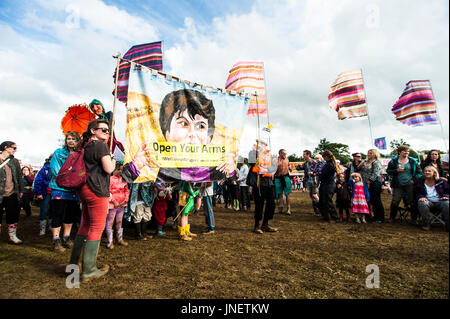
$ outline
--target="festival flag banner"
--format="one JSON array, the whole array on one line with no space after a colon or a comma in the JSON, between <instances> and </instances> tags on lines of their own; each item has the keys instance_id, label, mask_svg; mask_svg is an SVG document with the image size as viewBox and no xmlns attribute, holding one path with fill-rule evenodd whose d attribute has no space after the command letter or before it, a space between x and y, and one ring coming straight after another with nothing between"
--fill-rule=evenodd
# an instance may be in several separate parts
<instances>
[{"instance_id":1,"label":"festival flag banner","mask_svg":"<svg viewBox=\"0 0 450 319\"><path fill-rule=\"evenodd\" d=\"M249 103L248 112L248 116L255 116L260 115L267 116L267 105L265 89L264 74L263 62L239 62L233 65L230 71L225 85L225 89L241 92L242 91L252 94L257 93L257 97L252 96Z\"/></svg>"},{"instance_id":2,"label":"festival flag banner","mask_svg":"<svg viewBox=\"0 0 450 319\"><path fill-rule=\"evenodd\" d=\"M409 126L421 126L429 124L439 124L439 120L437 112L434 98L430 82L427 80L417 80L413 81L409 81L406 86L402 94L392 108L392 111L398 121Z\"/></svg>"},{"instance_id":3,"label":"festival flag banner","mask_svg":"<svg viewBox=\"0 0 450 319\"><path fill-rule=\"evenodd\" d=\"M162 42L161 41L157 42L149 43L144 44L136 45L130 48L125 54L119 65L118 83L117 90L117 98L121 101L125 103L127 102L128 86L129 80L130 62L124 60L127 60L135 62L156 70L161 71L163 70L162 59Z\"/></svg>"},{"instance_id":4,"label":"festival flag banner","mask_svg":"<svg viewBox=\"0 0 450 319\"><path fill-rule=\"evenodd\" d=\"M330 108L334 109L338 114L338 119L341 120L368 116L366 99L361 69L356 69L348 71L339 74L337 79L333 82L328 95L328 100Z\"/></svg>"},{"instance_id":5,"label":"festival flag banner","mask_svg":"<svg viewBox=\"0 0 450 319\"><path fill-rule=\"evenodd\" d=\"M147 143L147 150L150 156L159 164L161 168L153 168L146 166L142 169L136 182L158 181L171 182L182 180L192 182L204 182L223 179L227 176L234 176L241 137L248 107L249 98L243 94L228 94L224 90L214 89L178 79L169 75L162 75L155 71L144 68L139 69L131 66L128 92L126 138L125 147L126 151L124 163L130 162L143 143Z\"/></svg>"},{"instance_id":6,"label":"festival flag banner","mask_svg":"<svg viewBox=\"0 0 450 319\"><path fill-rule=\"evenodd\" d=\"M382 138L376 138L374 144L378 149L382 150L386 150L387 148L386 142L386 138L384 137L380 137Z\"/></svg>"}]
</instances>

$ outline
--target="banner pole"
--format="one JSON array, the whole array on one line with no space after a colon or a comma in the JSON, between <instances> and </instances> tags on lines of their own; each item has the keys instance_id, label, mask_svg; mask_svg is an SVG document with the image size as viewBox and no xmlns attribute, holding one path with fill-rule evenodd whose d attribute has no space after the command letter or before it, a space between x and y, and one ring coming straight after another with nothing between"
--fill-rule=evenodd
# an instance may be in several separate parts
<instances>
[{"instance_id":1,"label":"banner pole","mask_svg":"<svg viewBox=\"0 0 450 319\"><path fill-rule=\"evenodd\" d=\"M374 146L374 141L372 132L372 128L369 114L369 110L367 96L365 82L364 80L362 68L360 68L361 72L361 76L363 81L365 96L366 105L367 111L367 115L369 124L371 140L371 144L370 142L371 147Z\"/></svg>"},{"instance_id":2,"label":"banner pole","mask_svg":"<svg viewBox=\"0 0 450 319\"><path fill-rule=\"evenodd\" d=\"M115 56L112 57L117 59L116 71L115 80L114 100L113 105L113 113L111 126L110 135L110 150L112 153L112 149L114 137L114 126L115 122L116 104L117 94L118 80L119 66L121 58L120 57L120 52Z\"/></svg>"},{"instance_id":3,"label":"banner pole","mask_svg":"<svg viewBox=\"0 0 450 319\"><path fill-rule=\"evenodd\" d=\"M444 144L445 148L444 152L446 152L448 150L448 146L446 141L445 139L444 132L442 124L442 122L440 114L438 110L438 106L437 103L433 89L431 85L431 81L429 80L431 90L433 95L433 100L434 98L436 108L436 112L439 118L439 121L441 130L441 134Z\"/></svg>"}]
</instances>

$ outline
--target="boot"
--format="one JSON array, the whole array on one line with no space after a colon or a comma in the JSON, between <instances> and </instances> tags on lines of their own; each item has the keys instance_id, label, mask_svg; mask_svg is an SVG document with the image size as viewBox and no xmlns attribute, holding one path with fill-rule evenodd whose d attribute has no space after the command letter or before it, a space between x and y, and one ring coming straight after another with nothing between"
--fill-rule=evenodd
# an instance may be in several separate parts
<instances>
[{"instance_id":1,"label":"boot","mask_svg":"<svg viewBox=\"0 0 450 319\"><path fill-rule=\"evenodd\" d=\"M287 206L287 210L286 213L287 215L291 215L290 206Z\"/></svg>"},{"instance_id":2,"label":"boot","mask_svg":"<svg viewBox=\"0 0 450 319\"><path fill-rule=\"evenodd\" d=\"M70 234L69 236L63 236L62 243L64 247L71 249L73 245L73 243L70 238Z\"/></svg>"},{"instance_id":3,"label":"boot","mask_svg":"<svg viewBox=\"0 0 450 319\"><path fill-rule=\"evenodd\" d=\"M281 214L283 213L283 206L279 206L278 209L278 213Z\"/></svg>"},{"instance_id":4,"label":"boot","mask_svg":"<svg viewBox=\"0 0 450 319\"><path fill-rule=\"evenodd\" d=\"M70 260L70 264L75 264L79 266L79 269L81 269L81 257L80 259L85 244L87 240L88 235L79 235L77 234L74 240L72 248Z\"/></svg>"},{"instance_id":5,"label":"boot","mask_svg":"<svg viewBox=\"0 0 450 319\"><path fill-rule=\"evenodd\" d=\"M147 234L147 230L148 222L144 221L141 221L141 228L142 232L143 240L147 240L148 238L152 238L152 236Z\"/></svg>"},{"instance_id":6,"label":"boot","mask_svg":"<svg viewBox=\"0 0 450 319\"><path fill-rule=\"evenodd\" d=\"M106 247L109 249L113 249L114 248L113 237L113 230L111 229L106 229L107 243Z\"/></svg>"},{"instance_id":7,"label":"boot","mask_svg":"<svg viewBox=\"0 0 450 319\"><path fill-rule=\"evenodd\" d=\"M86 241L83 252L83 261L81 279L84 282L101 277L106 274L109 270L109 266L105 265L102 269L97 268L96 261L97 263L97 257L100 244L100 239L95 241Z\"/></svg>"},{"instance_id":8,"label":"boot","mask_svg":"<svg viewBox=\"0 0 450 319\"><path fill-rule=\"evenodd\" d=\"M138 222L140 223L135 223L135 228L137 240L147 240L147 238L145 238L142 234L142 226L141 228L142 222Z\"/></svg>"},{"instance_id":9,"label":"boot","mask_svg":"<svg viewBox=\"0 0 450 319\"><path fill-rule=\"evenodd\" d=\"M347 214L347 223L351 223L351 218L350 214Z\"/></svg>"},{"instance_id":10,"label":"boot","mask_svg":"<svg viewBox=\"0 0 450 319\"><path fill-rule=\"evenodd\" d=\"M359 216L356 216L356 221L359 225L361 222Z\"/></svg>"},{"instance_id":11,"label":"boot","mask_svg":"<svg viewBox=\"0 0 450 319\"><path fill-rule=\"evenodd\" d=\"M17 245L24 243L16 236L17 226L17 222L16 224L12 224L8 225L9 243L11 243Z\"/></svg>"},{"instance_id":12,"label":"boot","mask_svg":"<svg viewBox=\"0 0 450 319\"><path fill-rule=\"evenodd\" d=\"M163 232L163 226L158 226L158 230L157 231L156 236L161 237L159 236L163 236L167 235Z\"/></svg>"},{"instance_id":13,"label":"boot","mask_svg":"<svg viewBox=\"0 0 450 319\"><path fill-rule=\"evenodd\" d=\"M192 237L197 237L197 235L190 232L190 224L187 224L185 227L185 232L187 236Z\"/></svg>"},{"instance_id":14,"label":"boot","mask_svg":"<svg viewBox=\"0 0 450 319\"><path fill-rule=\"evenodd\" d=\"M339 214L339 222L341 222L342 224L343 220L343 214Z\"/></svg>"},{"instance_id":15,"label":"boot","mask_svg":"<svg viewBox=\"0 0 450 319\"><path fill-rule=\"evenodd\" d=\"M239 200L237 199L234 201L236 202L235 207L235 211L239 211Z\"/></svg>"},{"instance_id":16,"label":"boot","mask_svg":"<svg viewBox=\"0 0 450 319\"><path fill-rule=\"evenodd\" d=\"M179 234L181 240L187 241L191 241L192 239L191 237L187 236L185 229L186 225L185 227L178 226L178 230Z\"/></svg>"},{"instance_id":17,"label":"boot","mask_svg":"<svg viewBox=\"0 0 450 319\"><path fill-rule=\"evenodd\" d=\"M365 217L363 214L362 219L362 223L366 224L367 223L365 219Z\"/></svg>"},{"instance_id":18,"label":"boot","mask_svg":"<svg viewBox=\"0 0 450 319\"><path fill-rule=\"evenodd\" d=\"M47 222L47 220L40 220L40 229L39 236L44 236L46 232Z\"/></svg>"},{"instance_id":19,"label":"boot","mask_svg":"<svg viewBox=\"0 0 450 319\"><path fill-rule=\"evenodd\" d=\"M392 223L395 219L397 214L398 208L398 206L393 204L391 204L390 207L390 217L389 222Z\"/></svg>"},{"instance_id":20,"label":"boot","mask_svg":"<svg viewBox=\"0 0 450 319\"><path fill-rule=\"evenodd\" d=\"M117 243L122 246L128 246L128 243L123 240L123 228L120 228L117 232Z\"/></svg>"}]
</instances>

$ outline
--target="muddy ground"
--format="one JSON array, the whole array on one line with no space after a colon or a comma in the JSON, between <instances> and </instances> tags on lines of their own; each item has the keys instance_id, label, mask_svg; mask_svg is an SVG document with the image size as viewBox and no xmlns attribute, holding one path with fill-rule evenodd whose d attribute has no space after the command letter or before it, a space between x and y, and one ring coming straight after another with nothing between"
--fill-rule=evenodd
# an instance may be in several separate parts
<instances>
[{"instance_id":1,"label":"muddy ground","mask_svg":"<svg viewBox=\"0 0 450 319\"><path fill-rule=\"evenodd\" d=\"M191 242L180 241L175 230L167 228L167 237L140 241L134 240L134 229L125 229L125 238L129 243L128 247L116 246L115 250L106 250L104 238L99 254L98 265L108 263L112 269L104 278L84 284L78 289L67 289L64 265L68 263L70 252L56 253L52 251L51 238L49 233L42 238L38 237L38 207L33 207L33 215L27 218L21 213L18 235L24 242L22 246L7 245L7 229L3 227L0 239L0 298L157 298L290 298L449 298L449 235L440 225L433 226L431 231L425 232L419 226L398 223L390 224L329 224L312 215L310 201L306 193L295 191L293 197L292 216L276 214L271 224L279 228L279 232L258 235L251 232L253 225L253 214L249 212L234 212L219 205L215 207L216 234L200 235ZM370 289L366 288L366 267L370 264L378 265L380 273L380 289ZM205 227L203 214L190 217L191 229L194 233L200 233ZM388 216L390 195L382 194Z\"/></svg>"}]
</instances>

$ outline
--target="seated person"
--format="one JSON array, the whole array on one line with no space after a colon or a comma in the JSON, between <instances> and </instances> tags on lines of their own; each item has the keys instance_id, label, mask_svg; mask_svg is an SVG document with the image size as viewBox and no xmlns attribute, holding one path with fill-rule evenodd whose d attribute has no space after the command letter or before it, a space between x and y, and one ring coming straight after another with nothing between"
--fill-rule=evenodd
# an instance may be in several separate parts
<instances>
[{"instance_id":1,"label":"seated person","mask_svg":"<svg viewBox=\"0 0 450 319\"><path fill-rule=\"evenodd\" d=\"M447 231L448 231L449 207L449 186L447 180L439 178L439 174L436 168L432 166L426 166L423 172L423 177L416 183L416 192L418 203L418 209L425 223L424 230L430 230L430 214L433 209L438 213L442 213L445 221Z\"/></svg>"}]
</instances>

